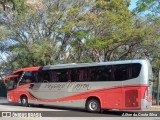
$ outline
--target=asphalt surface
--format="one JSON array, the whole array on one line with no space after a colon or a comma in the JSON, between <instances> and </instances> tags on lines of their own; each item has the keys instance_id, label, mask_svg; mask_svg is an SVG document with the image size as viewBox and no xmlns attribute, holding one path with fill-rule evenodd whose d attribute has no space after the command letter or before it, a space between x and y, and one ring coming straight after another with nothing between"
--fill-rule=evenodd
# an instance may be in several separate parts
<instances>
[{"instance_id":1,"label":"asphalt surface","mask_svg":"<svg viewBox=\"0 0 160 120\"><path fill-rule=\"evenodd\" d=\"M160 120L160 117L131 117L128 115L134 115L132 114L136 112L134 111L120 111L116 110L104 111L101 113L89 113L84 110L78 109L69 108L50 106L39 106L37 105L29 107L25 107L21 106L21 104L10 103L9 104L5 98L0 98L0 116L2 116L2 112L11 112L13 118L11 119L20 119L35 120L42 120L47 118L47 120L52 119L53 116L55 120L55 118L58 119L75 119L76 116L76 119L80 119L84 118L89 119L95 120L93 119L99 120L107 118L115 120L120 119L132 120L133 118L134 120L141 119L149 120L151 119L156 120ZM160 111L160 107L151 107L153 108L146 110L149 111ZM7 120L4 118L6 117L0 117L0 120L3 119ZM20 117L22 118L19 118Z\"/></svg>"}]
</instances>

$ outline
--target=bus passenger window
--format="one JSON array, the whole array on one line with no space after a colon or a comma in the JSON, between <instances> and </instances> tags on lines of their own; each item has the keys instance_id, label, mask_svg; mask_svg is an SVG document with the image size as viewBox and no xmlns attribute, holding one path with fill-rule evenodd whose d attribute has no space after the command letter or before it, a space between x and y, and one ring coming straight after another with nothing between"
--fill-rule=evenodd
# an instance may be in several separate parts
<instances>
[{"instance_id":1,"label":"bus passenger window","mask_svg":"<svg viewBox=\"0 0 160 120\"><path fill-rule=\"evenodd\" d=\"M71 70L68 69L67 72L67 82L71 82Z\"/></svg>"},{"instance_id":2,"label":"bus passenger window","mask_svg":"<svg viewBox=\"0 0 160 120\"><path fill-rule=\"evenodd\" d=\"M50 73L51 77L50 75L51 79L49 80L52 82L58 82L58 79L56 71L51 71Z\"/></svg>"},{"instance_id":3,"label":"bus passenger window","mask_svg":"<svg viewBox=\"0 0 160 120\"><path fill-rule=\"evenodd\" d=\"M87 73L88 71L84 69L81 69L79 72L79 82L82 82L87 81Z\"/></svg>"},{"instance_id":4,"label":"bus passenger window","mask_svg":"<svg viewBox=\"0 0 160 120\"><path fill-rule=\"evenodd\" d=\"M138 77L139 74L141 69L141 64L137 63L133 63L135 64L132 64L131 68L132 66L132 78L134 78Z\"/></svg>"},{"instance_id":5,"label":"bus passenger window","mask_svg":"<svg viewBox=\"0 0 160 120\"><path fill-rule=\"evenodd\" d=\"M112 70L111 66L105 66L103 72L103 81L112 81L112 73L111 75Z\"/></svg>"},{"instance_id":6,"label":"bus passenger window","mask_svg":"<svg viewBox=\"0 0 160 120\"><path fill-rule=\"evenodd\" d=\"M32 75L32 81L33 83L37 83L38 81L38 72L33 72Z\"/></svg>"},{"instance_id":7,"label":"bus passenger window","mask_svg":"<svg viewBox=\"0 0 160 120\"><path fill-rule=\"evenodd\" d=\"M72 83L73 82L79 81L78 75L79 77L79 71L76 69L72 69L70 73L70 78Z\"/></svg>"},{"instance_id":8,"label":"bus passenger window","mask_svg":"<svg viewBox=\"0 0 160 120\"><path fill-rule=\"evenodd\" d=\"M115 81L127 80L128 79L127 74L127 66L125 65L116 65L115 64L114 69L113 73L114 72Z\"/></svg>"},{"instance_id":9,"label":"bus passenger window","mask_svg":"<svg viewBox=\"0 0 160 120\"><path fill-rule=\"evenodd\" d=\"M49 74L45 73L43 77L43 82L49 82L50 80L50 78Z\"/></svg>"},{"instance_id":10,"label":"bus passenger window","mask_svg":"<svg viewBox=\"0 0 160 120\"><path fill-rule=\"evenodd\" d=\"M67 82L68 81L67 78L68 78L67 75L68 75L66 70L59 70L61 71L57 71L56 75L57 73L57 78L58 82Z\"/></svg>"},{"instance_id":11,"label":"bus passenger window","mask_svg":"<svg viewBox=\"0 0 160 120\"><path fill-rule=\"evenodd\" d=\"M134 64L129 64L115 65L113 67L113 76L114 80L119 81L121 81L131 79L138 77L139 73L140 73L141 65L136 63L132 63Z\"/></svg>"}]
</instances>

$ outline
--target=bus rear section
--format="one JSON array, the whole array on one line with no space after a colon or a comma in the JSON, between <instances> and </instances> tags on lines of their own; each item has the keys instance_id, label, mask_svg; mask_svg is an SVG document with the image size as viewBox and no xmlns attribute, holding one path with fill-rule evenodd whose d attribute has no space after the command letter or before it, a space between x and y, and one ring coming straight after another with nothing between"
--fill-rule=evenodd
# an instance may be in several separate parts
<instances>
[{"instance_id":1,"label":"bus rear section","mask_svg":"<svg viewBox=\"0 0 160 120\"><path fill-rule=\"evenodd\" d=\"M134 66L132 70L133 76L135 76L135 78L134 79L130 79L122 82L123 90L122 89L123 93L123 109L125 110L129 109L130 110L141 110L146 109L151 107L152 103L152 69L150 64L149 61L145 60L140 60L142 61L137 62Z\"/></svg>"},{"instance_id":2,"label":"bus rear section","mask_svg":"<svg viewBox=\"0 0 160 120\"><path fill-rule=\"evenodd\" d=\"M146 86L144 90L143 88L141 93L142 95L141 104L141 108L143 109L150 108L152 104L152 92L153 78L152 68L150 63L151 62L147 61L142 64L144 64L143 67L144 67L143 72L144 70L143 77L144 78L141 82L141 84L147 85Z\"/></svg>"}]
</instances>

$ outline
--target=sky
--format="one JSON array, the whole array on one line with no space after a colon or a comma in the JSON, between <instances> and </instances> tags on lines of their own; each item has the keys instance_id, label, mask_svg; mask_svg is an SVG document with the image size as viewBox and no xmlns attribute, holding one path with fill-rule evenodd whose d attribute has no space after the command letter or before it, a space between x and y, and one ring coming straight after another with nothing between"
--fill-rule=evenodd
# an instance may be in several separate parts
<instances>
[{"instance_id":1,"label":"sky","mask_svg":"<svg viewBox=\"0 0 160 120\"><path fill-rule=\"evenodd\" d=\"M129 10L134 10L132 9L136 8L136 2L139 0L131 0L130 7L129 5Z\"/></svg>"}]
</instances>

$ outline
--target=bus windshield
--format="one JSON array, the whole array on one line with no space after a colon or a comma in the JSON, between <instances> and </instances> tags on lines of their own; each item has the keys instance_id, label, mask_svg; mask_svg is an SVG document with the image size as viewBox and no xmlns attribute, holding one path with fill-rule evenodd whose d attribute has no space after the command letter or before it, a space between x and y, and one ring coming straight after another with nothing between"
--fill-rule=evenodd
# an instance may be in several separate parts
<instances>
[{"instance_id":1,"label":"bus windshield","mask_svg":"<svg viewBox=\"0 0 160 120\"><path fill-rule=\"evenodd\" d=\"M16 88L17 87L18 79L17 77L11 77L7 79L6 80L6 85L8 90L11 90Z\"/></svg>"},{"instance_id":2,"label":"bus windshield","mask_svg":"<svg viewBox=\"0 0 160 120\"><path fill-rule=\"evenodd\" d=\"M34 83L38 81L37 78L37 72L35 71L26 71L28 72L24 72L22 75L19 85L24 85L30 83Z\"/></svg>"}]
</instances>

